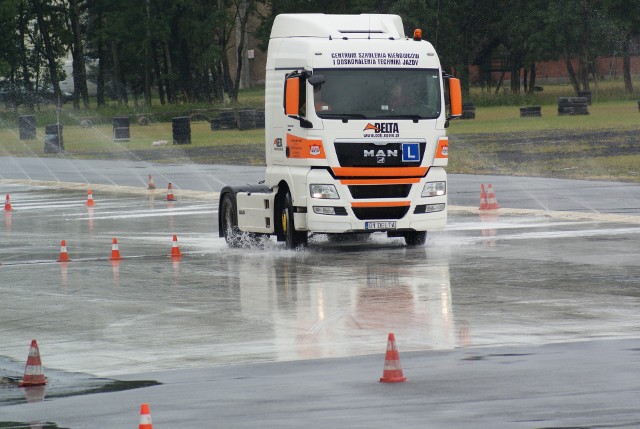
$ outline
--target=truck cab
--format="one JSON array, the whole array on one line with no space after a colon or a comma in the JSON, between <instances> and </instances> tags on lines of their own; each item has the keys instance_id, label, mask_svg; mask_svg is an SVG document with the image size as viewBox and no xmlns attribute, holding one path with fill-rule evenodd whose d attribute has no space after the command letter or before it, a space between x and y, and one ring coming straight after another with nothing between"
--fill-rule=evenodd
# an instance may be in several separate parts
<instances>
[{"instance_id":1,"label":"truck cab","mask_svg":"<svg viewBox=\"0 0 640 429\"><path fill-rule=\"evenodd\" d=\"M267 60L265 99L265 149L267 166L264 183L255 187L223 188L220 199L220 233L232 246L242 233L275 235L290 248L306 245L308 233L339 234L385 232L391 237L404 237L408 245L424 244L427 230L444 228L447 217L447 180L448 142L446 131L449 120L461 114L460 81L443 74L435 49L417 33L411 38L405 36L400 17L395 15L354 15L286 14L277 16L272 29Z\"/></svg>"}]
</instances>

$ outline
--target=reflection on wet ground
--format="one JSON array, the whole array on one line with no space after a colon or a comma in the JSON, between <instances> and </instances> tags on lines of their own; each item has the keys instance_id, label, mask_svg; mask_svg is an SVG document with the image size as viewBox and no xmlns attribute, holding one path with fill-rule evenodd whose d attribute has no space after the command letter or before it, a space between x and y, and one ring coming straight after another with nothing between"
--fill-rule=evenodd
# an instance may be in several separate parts
<instances>
[{"instance_id":1,"label":"reflection on wet ground","mask_svg":"<svg viewBox=\"0 0 640 429\"><path fill-rule=\"evenodd\" d=\"M323 235L312 236L310 249L294 252L270 239L259 248L229 249L217 233L217 202L183 199L173 204L159 198L94 194L95 207L86 207L86 194L15 185L11 192L14 211L0 215L0 293L7 298L0 301L0 354L9 360L0 374L19 375L32 337L38 340L45 370L49 379L66 380L66 372L111 377L121 374L232 363L348 356L381 352L391 331L405 350L434 350L470 346L543 343L598 338L636 337L639 333L640 267L637 263L639 226L552 219L540 216L450 215L448 229L431 234L425 247L407 248L401 240L378 235L354 242L334 241ZM175 233L184 256L179 260L168 258ZM71 262L57 263L61 240L65 240ZM122 261L110 261L113 237L117 238Z\"/></svg>"}]
</instances>

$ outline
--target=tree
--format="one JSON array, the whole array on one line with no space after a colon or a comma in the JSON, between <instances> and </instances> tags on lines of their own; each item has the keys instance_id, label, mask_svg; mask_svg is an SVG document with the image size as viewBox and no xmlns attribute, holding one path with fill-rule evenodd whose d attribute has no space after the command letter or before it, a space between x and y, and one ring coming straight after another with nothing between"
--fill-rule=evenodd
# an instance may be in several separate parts
<instances>
[{"instance_id":1,"label":"tree","mask_svg":"<svg viewBox=\"0 0 640 429\"><path fill-rule=\"evenodd\" d=\"M38 28L49 73L49 80L54 92L54 96L57 100L61 100L62 96L59 85L60 76L58 60L65 52L63 41L65 37L64 13L64 9L61 4L57 3L53 4L44 0L31 0L33 11Z\"/></svg>"},{"instance_id":2,"label":"tree","mask_svg":"<svg viewBox=\"0 0 640 429\"><path fill-rule=\"evenodd\" d=\"M74 108L79 109L79 98L81 97L85 108L89 108L89 99L87 83L87 75L85 61L83 37L84 33L81 27L81 0L68 0L68 9L69 11L67 23L69 29L72 37L69 45L72 53L73 63L73 71L74 87L73 102ZM87 5L83 3L83 8Z\"/></svg>"},{"instance_id":3,"label":"tree","mask_svg":"<svg viewBox=\"0 0 640 429\"><path fill-rule=\"evenodd\" d=\"M544 16L547 33L553 43L554 49L562 54L570 80L576 92L589 89L589 81L588 76L591 72L595 76L595 69L589 69L589 65L595 63L595 58L606 47L606 42L611 40L609 21L602 12L600 2L591 0L566 0L562 2L550 2L547 12ZM573 68L572 58L577 58L578 71Z\"/></svg>"},{"instance_id":4,"label":"tree","mask_svg":"<svg viewBox=\"0 0 640 429\"><path fill-rule=\"evenodd\" d=\"M623 73L625 85L625 91L629 93L633 93L633 86L631 76L630 45L631 39L640 36L640 3L618 0L604 0L604 7L620 32L623 57Z\"/></svg>"}]
</instances>

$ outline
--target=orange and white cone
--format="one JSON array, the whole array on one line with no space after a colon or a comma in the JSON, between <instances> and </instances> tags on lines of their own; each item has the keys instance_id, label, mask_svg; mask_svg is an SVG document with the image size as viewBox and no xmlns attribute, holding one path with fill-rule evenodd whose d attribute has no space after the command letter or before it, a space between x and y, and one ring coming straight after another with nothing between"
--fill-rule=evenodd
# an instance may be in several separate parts
<instances>
[{"instance_id":1,"label":"orange and white cone","mask_svg":"<svg viewBox=\"0 0 640 429\"><path fill-rule=\"evenodd\" d=\"M496 197L491 184L488 185L487 198L487 209L490 210L495 210L500 208L500 207L496 199Z\"/></svg>"},{"instance_id":2,"label":"orange and white cone","mask_svg":"<svg viewBox=\"0 0 640 429\"><path fill-rule=\"evenodd\" d=\"M487 196L485 191L484 184L481 184L480 197L480 201L479 210L486 210L487 208Z\"/></svg>"},{"instance_id":3,"label":"orange and white cone","mask_svg":"<svg viewBox=\"0 0 640 429\"><path fill-rule=\"evenodd\" d=\"M70 260L68 254L65 240L62 240L61 243L60 253L57 262L69 262Z\"/></svg>"},{"instance_id":4,"label":"orange and white cone","mask_svg":"<svg viewBox=\"0 0 640 429\"><path fill-rule=\"evenodd\" d=\"M113 238L112 243L112 248L110 260L114 261L116 260L120 260L122 259L119 251L118 242L116 238Z\"/></svg>"},{"instance_id":5,"label":"orange and white cone","mask_svg":"<svg viewBox=\"0 0 640 429\"><path fill-rule=\"evenodd\" d=\"M172 185L170 182L168 185L167 201L176 201L176 200L173 193Z\"/></svg>"},{"instance_id":6,"label":"orange and white cone","mask_svg":"<svg viewBox=\"0 0 640 429\"><path fill-rule=\"evenodd\" d=\"M42 369L42 365L38 346L35 338L31 343L31 344L27 361L23 378L19 385L21 387L41 386L46 384L47 382Z\"/></svg>"},{"instance_id":7,"label":"orange and white cone","mask_svg":"<svg viewBox=\"0 0 640 429\"><path fill-rule=\"evenodd\" d=\"M89 188L88 192L86 205L90 207L94 206L95 204L92 193L92 190L90 189Z\"/></svg>"},{"instance_id":8,"label":"orange and white cone","mask_svg":"<svg viewBox=\"0 0 640 429\"><path fill-rule=\"evenodd\" d=\"M378 381L386 383L394 383L407 381L406 377L404 377L400 362L399 354L396 345L394 333L389 333L383 375L383 377Z\"/></svg>"},{"instance_id":9,"label":"orange and white cone","mask_svg":"<svg viewBox=\"0 0 640 429\"><path fill-rule=\"evenodd\" d=\"M154 190L156 189L156 185L154 184L153 179L151 174L149 174L148 181L148 190Z\"/></svg>"},{"instance_id":10,"label":"orange and white cone","mask_svg":"<svg viewBox=\"0 0 640 429\"><path fill-rule=\"evenodd\" d=\"M11 211L12 209L10 201L10 195L8 194L6 194L6 198L4 208L5 211Z\"/></svg>"},{"instance_id":11,"label":"orange and white cone","mask_svg":"<svg viewBox=\"0 0 640 429\"><path fill-rule=\"evenodd\" d=\"M139 429L152 429L153 427L150 413L149 406L147 403L143 403L141 406L139 426Z\"/></svg>"},{"instance_id":12,"label":"orange and white cone","mask_svg":"<svg viewBox=\"0 0 640 429\"><path fill-rule=\"evenodd\" d=\"M177 241L177 235L174 234L173 237L173 242L170 256L173 258L178 258L182 257Z\"/></svg>"}]
</instances>

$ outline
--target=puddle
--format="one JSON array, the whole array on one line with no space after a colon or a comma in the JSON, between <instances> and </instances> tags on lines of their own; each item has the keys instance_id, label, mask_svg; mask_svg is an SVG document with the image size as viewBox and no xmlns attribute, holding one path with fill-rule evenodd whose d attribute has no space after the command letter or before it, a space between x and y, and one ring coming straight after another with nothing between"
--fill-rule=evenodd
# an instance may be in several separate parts
<instances>
[{"instance_id":1,"label":"puddle","mask_svg":"<svg viewBox=\"0 0 640 429\"><path fill-rule=\"evenodd\" d=\"M51 371L47 375L48 383L46 386L24 387L19 387L17 384L19 380L13 377L9 377L16 382L8 382L0 384L0 406L24 403L40 402L46 400L57 398L98 393L113 392L147 387L161 384L155 381L151 380L122 381L113 379L101 378L90 378L81 374L73 374L57 373L51 376ZM0 422L0 428L13 426L2 426ZM10 378L4 377L4 381Z\"/></svg>"},{"instance_id":2,"label":"puddle","mask_svg":"<svg viewBox=\"0 0 640 429\"><path fill-rule=\"evenodd\" d=\"M0 422L0 429L23 429L21 428L30 429L70 429L58 426L54 423L48 422L33 422L29 423L15 422Z\"/></svg>"}]
</instances>

